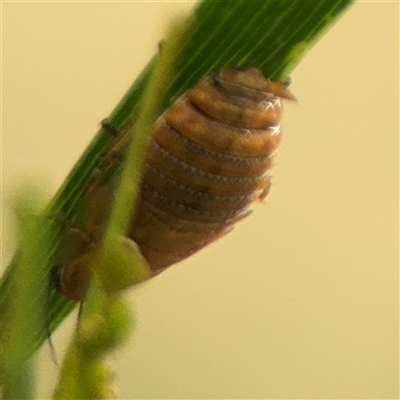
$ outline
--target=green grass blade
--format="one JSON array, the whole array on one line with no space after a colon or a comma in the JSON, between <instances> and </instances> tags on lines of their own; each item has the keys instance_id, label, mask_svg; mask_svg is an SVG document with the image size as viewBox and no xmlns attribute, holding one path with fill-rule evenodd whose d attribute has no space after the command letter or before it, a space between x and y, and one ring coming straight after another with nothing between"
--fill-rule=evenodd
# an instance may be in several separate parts
<instances>
[{"instance_id":1,"label":"green grass blade","mask_svg":"<svg viewBox=\"0 0 400 400\"><path fill-rule=\"evenodd\" d=\"M266 76L278 80L284 79L296 66L316 41L338 18L353 1L349 0L267 0L260 1L240 0L232 1L210 0L199 2L193 14L193 27L177 61L176 71L167 87L165 98L160 106L160 112L165 109L179 96L205 76L226 66L253 65L261 68ZM48 213L58 213L70 220L74 218L81 198L112 142L112 138L106 130L101 128L45 211ZM129 129L138 117L138 105L154 64L152 60L108 118L117 129ZM53 331L76 305L53 291L51 295L51 306L49 312L50 327ZM15 262L13 262L4 275L1 285L0 298L0 322L4 324L8 311L9 300L12 295L12 279L15 272ZM48 286L48 277L46 268L40 268L40 289L31 295L40 298ZM49 257L60 239L59 235L51 238L47 249ZM32 347L32 353L44 340L43 332L36 331L36 343Z\"/></svg>"}]
</instances>

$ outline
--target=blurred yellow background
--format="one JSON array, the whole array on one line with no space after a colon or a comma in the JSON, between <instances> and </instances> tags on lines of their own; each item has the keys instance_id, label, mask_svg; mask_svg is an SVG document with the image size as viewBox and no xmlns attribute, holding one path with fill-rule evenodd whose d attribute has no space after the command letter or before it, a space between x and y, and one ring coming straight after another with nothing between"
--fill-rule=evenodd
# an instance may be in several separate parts
<instances>
[{"instance_id":1,"label":"blurred yellow background","mask_svg":"<svg viewBox=\"0 0 400 400\"><path fill-rule=\"evenodd\" d=\"M257 206L253 215L226 238L126 294L136 310L138 325L130 343L111 357L123 398L398 398L398 305L398 242L399 2L359 2L325 35L293 73L292 89L300 104L286 104L283 124L285 135L279 153L273 187L264 205ZM170 17L192 8L194 2L3 2L2 122L3 247L2 264L6 265L14 249L12 219L7 203L16 184L24 177L45 185L49 197L55 192L96 131L100 120L108 115L157 48ZM40 354L41 369L38 398L47 398L58 374L46 346ZM56 348L61 356L77 315L73 316L55 335Z\"/></svg>"}]
</instances>

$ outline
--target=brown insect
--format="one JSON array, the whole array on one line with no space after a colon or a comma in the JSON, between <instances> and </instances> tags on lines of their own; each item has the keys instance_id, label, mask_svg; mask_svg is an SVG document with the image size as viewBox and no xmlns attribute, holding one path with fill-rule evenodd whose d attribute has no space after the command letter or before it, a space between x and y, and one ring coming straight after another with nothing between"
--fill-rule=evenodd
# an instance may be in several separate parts
<instances>
[{"instance_id":1,"label":"brown insect","mask_svg":"<svg viewBox=\"0 0 400 400\"><path fill-rule=\"evenodd\" d=\"M186 258L230 231L234 224L247 216L253 203L262 200L268 193L272 181L269 172L274 160L274 153L281 138L279 123L281 115L281 98L294 99L286 85L266 79L258 68L251 67L237 69L225 69L213 76L206 78L176 101L156 122L147 155L147 161L140 188L142 193L127 236L137 243L153 274L157 274L169 266ZM59 259L58 286L67 297L80 301L85 293L90 276L88 265L101 236L113 195L113 185L97 183L92 185L84 197L78 217L79 229L71 230L66 236L64 248ZM116 138L115 146L104 160L102 170L103 176L123 153L127 139L123 135Z\"/></svg>"}]
</instances>

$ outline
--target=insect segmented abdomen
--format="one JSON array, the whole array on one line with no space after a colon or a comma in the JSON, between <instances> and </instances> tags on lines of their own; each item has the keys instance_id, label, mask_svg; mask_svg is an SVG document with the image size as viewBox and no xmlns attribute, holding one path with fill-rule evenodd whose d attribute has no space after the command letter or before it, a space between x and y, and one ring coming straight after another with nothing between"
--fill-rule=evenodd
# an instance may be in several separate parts
<instances>
[{"instance_id":1,"label":"insect segmented abdomen","mask_svg":"<svg viewBox=\"0 0 400 400\"><path fill-rule=\"evenodd\" d=\"M283 84L265 79L260 70L251 67L244 69L226 69L217 74L202 81L174 103L156 122L146 158L146 166L140 185L141 192L134 218L131 222L128 236L136 242L154 274L189 256L232 230L234 224L249 215L252 203L265 197L269 190L271 182L269 171L274 162L274 153L281 138L279 123L281 112L280 98L294 98ZM68 230L55 261L57 265L55 277L56 285L65 296L75 300L82 300L90 281L92 273L90 266L100 244L113 200L115 184L118 180L118 169L123 159L129 139L128 131L118 133L105 120L102 127L115 136L113 147L106 156L81 201L74 223L77 229Z\"/></svg>"},{"instance_id":2,"label":"insect segmented abdomen","mask_svg":"<svg viewBox=\"0 0 400 400\"><path fill-rule=\"evenodd\" d=\"M170 265L187 257L229 231L236 222L248 215L251 204L258 199L263 199L268 192L271 181L269 170L273 163L274 152L281 138L279 123L281 112L280 97L292 97L283 84L265 79L260 70L253 68L240 69L227 69L202 81L174 103L156 123L147 156L147 165L141 184L141 198L128 235L138 244L153 271L157 273Z\"/></svg>"}]
</instances>

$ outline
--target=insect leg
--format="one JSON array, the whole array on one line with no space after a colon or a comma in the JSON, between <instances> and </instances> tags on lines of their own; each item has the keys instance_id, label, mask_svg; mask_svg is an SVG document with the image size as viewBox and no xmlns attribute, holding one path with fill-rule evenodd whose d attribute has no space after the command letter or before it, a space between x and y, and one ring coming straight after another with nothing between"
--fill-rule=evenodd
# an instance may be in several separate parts
<instances>
[{"instance_id":1,"label":"insect leg","mask_svg":"<svg viewBox=\"0 0 400 400\"><path fill-rule=\"evenodd\" d=\"M120 130L111 123L108 118L104 118L101 122L101 126L106 132L115 137L119 135L120 131Z\"/></svg>"}]
</instances>

